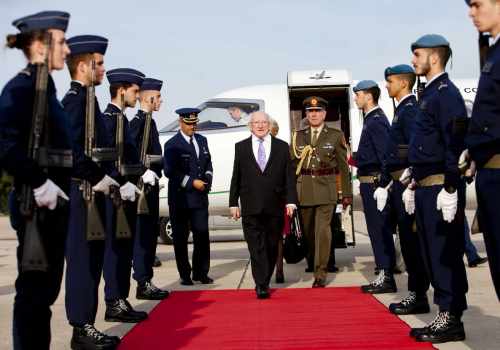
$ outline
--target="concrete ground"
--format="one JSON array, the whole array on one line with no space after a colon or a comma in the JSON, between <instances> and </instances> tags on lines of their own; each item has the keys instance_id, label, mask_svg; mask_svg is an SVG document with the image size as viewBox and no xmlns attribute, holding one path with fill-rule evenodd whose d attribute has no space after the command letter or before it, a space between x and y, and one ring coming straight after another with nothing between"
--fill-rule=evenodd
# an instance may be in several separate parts
<instances>
[{"instance_id":1,"label":"concrete ground","mask_svg":"<svg viewBox=\"0 0 500 350\"><path fill-rule=\"evenodd\" d=\"M450 343L436 346L440 349L472 349L491 350L500 348L500 306L492 286L489 270L487 264L479 267L467 270L469 282L469 291L468 295L469 307L463 318L467 335L466 341L459 343ZM13 300L15 295L14 282L17 273L16 268L15 250L17 245L15 234L11 229L6 218L0 216L0 349L12 349L11 329ZM340 269L339 273L329 275L329 287L344 286L357 286L373 279L373 258L362 213L356 212L355 219L357 245L353 248L337 250L337 265ZM214 289L236 289L241 282L241 288L254 288L250 271L244 273L248 258L248 251L244 241L211 243L211 267L210 276L215 279L215 283L207 288ZM158 249L158 255L164 264L155 270L155 283L159 286L172 290L182 290L205 289L206 286L198 285L191 287L179 286L172 246L161 245ZM71 335L71 328L67 323L64 305L64 286L53 308L52 329L53 336L52 349L58 350L69 349L69 342ZM282 285L272 285L273 288L306 288L312 285L312 274L304 273L305 261L295 265L285 265L285 275L286 283ZM101 297L97 319L96 327L114 335L123 336L133 325L104 322L104 301ZM397 275L399 290L398 294L388 294L376 297L386 305L399 300L406 295L406 275ZM433 306L432 313L425 315L401 317L411 326L422 326L433 318L436 311ZM144 302L135 300L135 282L131 282L133 286L130 301L138 310L150 311L158 302ZM212 237L238 239L242 237L241 230L211 232ZM476 235L473 240L481 255L486 255L481 235ZM305 301L308 293L304 293ZM431 301L433 295L429 293ZM103 292L101 283L101 296Z\"/></svg>"}]
</instances>

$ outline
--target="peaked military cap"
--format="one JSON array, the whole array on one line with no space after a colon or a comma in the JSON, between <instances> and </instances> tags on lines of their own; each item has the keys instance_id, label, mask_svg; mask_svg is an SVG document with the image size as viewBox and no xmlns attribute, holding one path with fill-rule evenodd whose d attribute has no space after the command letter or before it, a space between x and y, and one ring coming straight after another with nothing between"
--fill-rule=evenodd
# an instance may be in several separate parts
<instances>
[{"instance_id":1,"label":"peaked military cap","mask_svg":"<svg viewBox=\"0 0 500 350\"><path fill-rule=\"evenodd\" d=\"M179 116L182 121L187 124L194 124L198 122L198 115L201 111L200 109L196 108L180 108L175 111Z\"/></svg>"},{"instance_id":2,"label":"peaked military cap","mask_svg":"<svg viewBox=\"0 0 500 350\"><path fill-rule=\"evenodd\" d=\"M378 86L376 82L372 80L361 80L363 81L359 81L357 85L353 87L353 91L355 92L367 90Z\"/></svg>"},{"instance_id":3,"label":"peaked military cap","mask_svg":"<svg viewBox=\"0 0 500 350\"><path fill-rule=\"evenodd\" d=\"M106 51L108 44L108 39L100 36L92 35L78 35L80 36L75 36L67 40L68 47L69 47L71 52L70 55L74 55L92 53L98 53L104 55Z\"/></svg>"},{"instance_id":4,"label":"peaked military cap","mask_svg":"<svg viewBox=\"0 0 500 350\"><path fill-rule=\"evenodd\" d=\"M385 79L392 75L407 74L415 74L415 73L414 69L410 66L406 64L401 64L399 65L394 66L390 67L387 67L384 72Z\"/></svg>"},{"instance_id":5,"label":"peaked military cap","mask_svg":"<svg viewBox=\"0 0 500 350\"><path fill-rule=\"evenodd\" d=\"M145 78L144 81L141 86L140 90L143 91L150 90L161 91L162 85L163 85L163 81L152 78Z\"/></svg>"},{"instance_id":6,"label":"peaked military cap","mask_svg":"<svg viewBox=\"0 0 500 350\"><path fill-rule=\"evenodd\" d=\"M145 75L139 71L133 69L127 68L116 68L118 69L113 69L106 72L106 75L110 84L127 83L137 84L137 85L141 86L145 78Z\"/></svg>"},{"instance_id":7,"label":"peaked military cap","mask_svg":"<svg viewBox=\"0 0 500 350\"><path fill-rule=\"evenodd\" d=\"M321 109L325 110L327 108L328 104L327 100L323 99L323 98L315 96L310 96L303 101L303 106L305 110L316 110Z\"/></svg>"},{"instance_id":8,"label":"peaked military cap","mask_svg":"<svg viewBox=\"0 0 500 350\"><path fill-rule=\"evenodd\" d=\"M67 28L69 20L70 14L66 12L58 11L44 11L17 19L12 22L12 25L16 27L21 33L25 33L37 30L56 29L61 30L65 32Z\"/></svg>"},{"instance_id":9,"label":"peaked military cap","mask_svg":"<svg viewBox=\"0 0 500 350\"><path fill-rule=\"evenodd\" d=\"M427 48L446 47L450 47L450 45L446 38L440 35L436 34L428 34L419 38L416 42L412 43L411 48L412 53L415 49L422 48Z\"/></svg>"}]
</instances>

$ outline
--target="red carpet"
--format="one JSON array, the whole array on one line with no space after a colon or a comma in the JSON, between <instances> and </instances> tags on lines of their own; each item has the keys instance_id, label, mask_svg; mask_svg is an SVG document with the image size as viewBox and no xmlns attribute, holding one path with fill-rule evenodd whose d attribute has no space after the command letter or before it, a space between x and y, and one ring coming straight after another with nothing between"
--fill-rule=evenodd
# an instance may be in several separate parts
<instances>
[{"instance_id":1,"label":"red carpet","mask_svg":"<svg viewBox=\"0 0 500 350\"><path fill-rule=\"evenodd\" d=\"M278 289L273 292L270 300L256 300L254 290L237 290L173 292L169 298L158 305L150 314L149 319L135 326L123 339L119 350L160 349L235 350L262 349L268 350L285 349L347 349L351 350L364 349L396 349L400 350L415 349L433 349L430 344L416 342L408 336L409 326L387 311L386 307L370 295L360 293L359 288L349 288L301 289Z\"/></svg>"}]
</instances>

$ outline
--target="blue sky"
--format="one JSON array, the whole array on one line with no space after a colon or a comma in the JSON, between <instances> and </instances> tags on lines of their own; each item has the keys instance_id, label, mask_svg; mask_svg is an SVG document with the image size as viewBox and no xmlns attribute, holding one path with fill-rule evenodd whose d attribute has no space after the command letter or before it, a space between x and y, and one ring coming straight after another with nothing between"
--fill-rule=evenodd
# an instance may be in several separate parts
<instances>
[{"instance_id":1,"label":"blue sky","mask_svg":"<svg viewBox=\"0 0 500 350\"><path fill-rule=\"evenodd\" d=\"M251 1L229 0L196 1L108 0L65 1L61 0L0 0L0 31L3 39L7 33L17 33L11 22L16 18L42 10L65 10L72 14L67 35L96 34L107 37L110 41L106 57L106 68L129 67L139 69L147 75L164 80L166 87L162 92L165 98L163 109L154 117L161 127L172 120L175 108L197 105L207 98L226 90L247 85L285 82L287 71L305 69L350 69L354 79L383 80L383 69L389 65L410 62L410 43L425 33L438 33L447 37L454 51L451 75L457 78L473 78L478 76L477 34L468 17L466 4L460 0L352 0L348 1L332 0L255 0ZM26 64L23 56L16 50L0 49L0 85L2 86ZM65 70L54 74L60 97L69 87L69 73ZM97 90L100 106L105 106L109 99L106 83Z\"/></svg>"}]
</instances>

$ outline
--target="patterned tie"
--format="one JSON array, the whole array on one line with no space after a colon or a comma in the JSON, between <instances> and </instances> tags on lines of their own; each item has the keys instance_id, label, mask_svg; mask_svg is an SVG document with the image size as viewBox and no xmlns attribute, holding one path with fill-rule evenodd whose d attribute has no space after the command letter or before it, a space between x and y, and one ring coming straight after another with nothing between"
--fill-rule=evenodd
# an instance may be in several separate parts
<instances>
[{"instance_id":1,"label":"patterned tie","mask_svg":"<svg viewBox=\"0 0 500 350\"><path fill-rule=\"evenodd\" d=\"M258 151L258 165L263 173L266 166L266 156L263 144L264 140L259 138L258 140L259 144Z\"/></svg>"},{"instance_id":2,"label":"patterned tie","mask_svg":"<svg viewBox=\"0 0 500 350\"><path fill-rule=\"evenodd\" d=\"M316 128L313 132L312 145L313 147L316 146L318 139L318 131Z\"/></svg>"}]
</instances>

